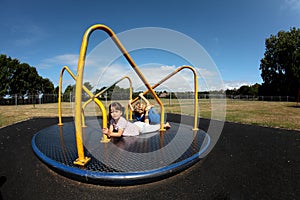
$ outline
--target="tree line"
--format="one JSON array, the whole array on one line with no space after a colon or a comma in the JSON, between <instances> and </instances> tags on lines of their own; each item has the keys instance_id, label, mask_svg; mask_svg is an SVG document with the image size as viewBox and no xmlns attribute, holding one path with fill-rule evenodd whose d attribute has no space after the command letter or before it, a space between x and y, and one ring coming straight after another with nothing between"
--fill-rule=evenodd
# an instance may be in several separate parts
<instances>
[{"instance_id":1,"label":"tree line","mask_svg":"<svg viewBox=\"0 0 300 200\"><path fill-rule=\"evenodd\" d=\"M261 75L263 82L259 91L266 96L270 95L287 96L295 96L299 95L300 89L300 29L293 28L286 32L284 31L279 31L277 35L272 35L265 40L265 45L266 49L260 65Z\"/></svg>"},{"instance_id":2,"label":"tree line","mask_svg":"<svg viewBox=\"0 0 300 200\"><path fill-rule=\"evenodd\" d=\"M279 31L276 35L272 35L265 40L265 50L264 57L261 59L260 64L261 75L263 82L262 84L256 84L248 86L242 86L239 88L231 90L227 89L225 92L229 95L277 96L291 96L297 98L300 94L300 29L294 27L287 31ZM58 87L55 88L53 83L48 78L44 78L39 75L35 67L33 67L26 63L22 63L18 60L2 54L0 57L0 100L6 96L15 95L22 98L27 95L44 94L58 94ZM129 92L128 89L124 89L116 86L107 89L106 97L111 98L114 93ZM73 91L74 85L68 85L63 93L67 97ZM93 88L89 82L83 84L89 89ZM93 92L96 94L106 88L104 87ZM208 93L213 91L207 92L200 92L200 94ZM139 93L133 93L134 98ZM104 99L104 96L99 97Z\"/></svg>"},{"instance_id":3,"label":"tree line","mask_svg":"<svg viewBox=\"0 0 300 200\"><path fill-rule=\"evenodd\" d=\"M19 97L23 97L27 95L34 94L39 94L44 93L51 94L55 92L54 86L52 82L48 78L44 78L39 75L35 67L33 67L26 63L20 63L20 61L16 59L11 59L13 58L7 56L3 54L0 57L0 98L9 95L16 95Z\"/></svg>"}]
</instances>

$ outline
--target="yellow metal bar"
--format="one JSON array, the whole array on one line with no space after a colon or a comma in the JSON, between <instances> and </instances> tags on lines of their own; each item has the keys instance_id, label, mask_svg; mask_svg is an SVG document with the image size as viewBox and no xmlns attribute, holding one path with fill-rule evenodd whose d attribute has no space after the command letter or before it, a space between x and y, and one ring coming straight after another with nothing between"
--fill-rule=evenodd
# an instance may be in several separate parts
<instances>
[{"instance_id":1,"label":"yellow metal bar","mask_svg":"<svg viewBox=\"0 0 300 200\"><path fill-rule=\"evenodd\" d=\"M123 77L111 85L111 86L104 89L95 95L94 94L93 98L97 98L102 94L108 90L108 89L114 85L115 85L125 79L128 79L129 83L130 92L129 93L129 98L131 101L132 97L132 82L129 76L125 76ZM89 103L93 101L92 97L91 99L87 100L83 105L82 108L83 106L83 112L84 110ZM131 113L131 121L132 119L132 111Z\"/></svg>"},{"instance_id":2,"label":"yellow metal bar","mask_svg":"<svg viewBox=\"0 0 300 200\"><path fill-rule=\"evenodd\" d=\"M178 68L173 72L171 73L154 85L153 84L152 89L154 89L173 76L182 70L188 68L186 69L190 69L193 72L194 76L194 126L193 130L198 130L198 94L198 78L196 70L193 67L189 66L182 66ZM132 100L132 103L136 102L139 98L140 97L136 97L136 98ZM145 95L150 91L148 90L147 90L143 92L143 95Z\"/></svg>"},{"instance_id":3,"label":"yellow metal bar","mask_svg":"<svg viewBox=\"0 0 300 200\"><path fill-rule=\"evenodd\" d=\"M65 70L69 73L72 78L76 81L76 77L75 76L69 68L68 66L64 66L61 71L60 75L59 88L59 94L63 93L62 92L62 78ZM59 124L57 125L63 125L62 121L62 117L61 100L61 95L59 95L58 100L58 110ZM90 100L92 101L94 97L94 96L84 85L82 86L83 90L92 98ZM99 107L101 111L105 110L105 114L106 112L105 108L101 102L97 102L99 103L96 103ZM103 123L106 123L107 120L105 116ZM84 121L84 116L82 116L83 124L85 124Z\"/></svg>"},{"instance_id":4,"label":"yellow metal bar","mask_svg":"<svg viewBox=\"0 0 300 200\"><path fill-rule=\"evenodd\" d=\"M59 85L58 100L58 115L59 121L58 125L61 126L63 125L62 120L62 114L61 103L62 99L61 101L62 93L62 81L63 73L65 69L65 68L64 66L60 73Z\"/></svg>"},{"instance_id":5,"label":"yellow metal bar","mask_svg":"<svg viewBox=\"0 0 300 200\"><path fill-rule=\"evenodd\" d=\"M85 128L87 127L85 123L85 116L83 108L82 110L82 116L81 114L82 120L82 127Z\"/></svg>"},{"instance_id":6,"label":"yellow metal bar","mask_svg":"<svg viewBox=\"0 0 300 200\"><path fill-rule=\"evenodd\" d=\"M117 37L112 30L107 27L103 25L98 25L101 26L105 29L101 29L107 32L123 54L126 59L138 75L139 77L143 82L146 87L150 92L153 96L156 101L160 106L161 110L161 118L160 127L160 131L165 131L164 124L164 115L165 111L164 106L161 101L148 82L142 73L126 50Z\"/></svg>"},{"instance_id":7,"label":"yellow metal bar","mask_svg":"<svg viewBox=\"0 0 300 200\"><path fill-rule=\"evenodd\" d=\"M134 62L115 34L111 29L106 26L101 24L97 24L90 27L85 33L83 37L80 52L78 63L76 82L75 99L75 125L77 142L78 156L78 160L84 160L84 156L83 152L83 148L81 140L82 130L82 126L80 118L81 114L81 108L82 96L81 98L82 90L83 75L87 46L89 37L92 32L97 29L105 31L109 35L110 35L112 39L118 47L125 57L129 63L133 68L143 82L147 88L152 94L160 106L161 108L161 131L165 130L164 127L164 107L162 103L156 94L153 90L148 82Z\"/></svg>"},{"instance_id":8,"label":"yellow metal bar","mask_svg":"<svg viewBox=\"0 0 300 200\"><path fill-rule=\"evenodd\" d=\"M74 161L74 165L75 164L83 166L91 159L87 157L84 157L83 147L82 140L82 130L80 136L79 138L77 134L76 136L76 140L78 153L78 158ZM95 96L83 85L82 84L82 89L92 98L99 107L103 114L103 127L106 128L107 126L107 117L106 110L103 104L98 100L94 100L93 96ZM77 79L70 69L66 66L64 66L62 70L61 69L59 88L59 94L61 94L62 83L62 79L64 71L67 70L67 71L76 82L77 84ZM57 125L63 125L62 121L61 102L61 96L59 96L58 105L59 124ZM84 125L84 117L82 113L81 115L81 120L83 120L82 124L83 123ZM76 107L75 109L75 114L76 112ZM75 117L75 122L76 120L76 115ZM76 126L76 121L75 123L75 128ZM81 128L82 129L82 125Z\"/></svg>"},{"instance_id":9,"label":"yellow metal bar","mask_svg":"<svg viewBox=\"0 0 300 200\"><path fill-rule=\"evenodd\" d=\"M62 88L62 81L63 75L65 70L69 71L68 72L75 81L76 81L76 77L74 75L68 67L69 66L64 66L61 71L60 76L59 85L59 89L58 104L58 113L59 121L58 125L63 125L62 120L62 111L61 104Z\"/></svg>"},{"instance_id":10,"label":"yellow metal bar","mask_svg":"<svg viewBox=\"0 0 300 200\"><path fill-rule=\"evenodd\" d=\"M161 131L165 131L164 124L164 107L162 103L146 79L141 72L128 53L112 30L106 26L101 24L96 24L87 29L83 37L78 62L76 81L75 98L75 119L76 141L78 153L78 159L74 163L76 164L85 165L88 159L84 157L83 147L82 140L82 123L81 116L82 112L81 108L82 98L83 76L85 60L88 41L90 34L97 29L105 31L112 39L118 47L125 57L129 63L138 75L144 84L153 96L161 108ZM103 115L107 113L104 109Z\"/></svg>"},{"instance_id":11,"label":"yellow metal bar","mask_svg":"<svg viewBox=\"0 0 300 200\"><path fill-rule=\"evenodd\" d=\"M86 107L89 103L93 101L93 99L91 98L85 102L82 107L83 111L84 111Z\"/></svg>"},{"instance_id":12,"label":"yellow metal bar","mask_svg":"<svg viewBox=\"0 0 300 200\"><path fill-rule=\"evenodd\" d=\"M98 106L102 112L102 118L103 128L106 128L107 126L107 116L105 107L99 99L95 98L95 97L92 92L90 92L86 87L86 90L84 85L83 87L84 91L90 96L90 100L89 98L90 101L94 101ZM87 105L86 103L85 107ZM83 112L82 110L81 114ZM82 109L83 111L83 108Z\"/></svg>"}]
</instances>

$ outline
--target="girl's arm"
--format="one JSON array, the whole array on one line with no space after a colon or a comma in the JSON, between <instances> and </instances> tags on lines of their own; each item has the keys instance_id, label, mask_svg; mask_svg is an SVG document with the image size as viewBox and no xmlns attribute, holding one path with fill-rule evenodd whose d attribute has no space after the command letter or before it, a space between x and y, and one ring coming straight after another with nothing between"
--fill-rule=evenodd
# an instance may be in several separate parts
<instances>
[{"instance_id":1,"label":"girl's arm","mask_svg":"<svg viewBox=\"0 0 300 200\"><path fill-rule=\"evenodd\" d=\"M111 137L121 137L123 135L124 129L120 129L119 127L118 132L110 132L109 135Z\"/></svg>"},{"instance_id":2,"label":"girl's arm","mask_svg":"<svg viewBox=\"0 0 300 200\"><path fill-rule=\"evenodd\" d=\"M113 132L113 127L111 124L109 128L104 128L102 129L103 133L104 134L105 134L109 137L121 137L123 135L124 129L119 129L118 132Z\"/></svg>"},{"instance_id":3,"label":"girl's arm","mask_svg":"<svg viewBox=\"0 0 300 200\"><path fill-rule=\"evenodd\" d=\"M103 134L107 134L105 135L110 136L110 133L113 132L113 126L111 125L109 125L109 128L103 128L102 130Z\"/></svg>"},{"instance_id":4,"label":"girl's arm","mask_svg":"<svg viewBox=\"0 0 300 200\"><path fill-rule=\"evenodd\" d=\"M131 103L131 100L129 100L128 104L132 112L133 110L134 112L134 109Z\"/></svg>"},{"instance_id":5,"label":"girl's arm","mask_svg":"<svg viewBox=\"0 0 300 200\"><path fill-rule=\"evenodd\" d=\"M139 94L140 98L144 100L147 106L151 105L150 104L150 103L143 95L143 93L141 93Z\"/></svg>"},{"instance_id":6,"label":"girl's arm","mask_svg":"<svg viewBox=\"0 0 300 200\"><path fill-rule=\"evenodd\" d=\"M145 111L145 115L144 122L147 124L149 124L148 112L149 112L147 108Z\"/></svg>"},{"instance_id":7,"label":"girl's arm","mask_svg":"<svg viewBox=\"0 0 300 200\"><path fill-rule=\"evenodd\" d=\"M143 100L146 104L146 108L145 109L146 111L150 110L151 106L152 107L154 106L152 105L151 104L143 95L143 93L140 93L139 95L142 100L143 98Z\"/></svg>"}]
</instances>

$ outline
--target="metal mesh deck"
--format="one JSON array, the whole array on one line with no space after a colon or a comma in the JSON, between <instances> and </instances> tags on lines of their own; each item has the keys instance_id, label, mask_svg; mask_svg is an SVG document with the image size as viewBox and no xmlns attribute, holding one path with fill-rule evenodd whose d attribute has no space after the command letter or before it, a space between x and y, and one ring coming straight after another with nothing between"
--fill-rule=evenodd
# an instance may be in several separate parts
<instances>
[{"instance_id":1,"label":"metal mesh deck","mask_svg":"<svg viewBox=\"0 0 300 200\"><path fill-rule=\"evenodd\" d=\"M91 161L84 167L77 166L72 163L78 158L77 151L75 133L75 126L73 122L66 123L62 126L54 125L37 132L32 139L32 146L34 151L39 158L54 170L68 177L81 181L102 184L125 185L142 183L160 179L169 176L185 169L199 160L199 156L204 153L209 144L209 136L202 130L196 131L192 131L192 126L175 123L170 123L172 127L163 133L155 132L133 137L124 137L111 139L110 143L99 143L102 137L101 126L102 122L98 119L94 119L86 122L87 126L83 131L83 140L85 152L85 156L90 157Z\"/></svg>"}]
</instances>

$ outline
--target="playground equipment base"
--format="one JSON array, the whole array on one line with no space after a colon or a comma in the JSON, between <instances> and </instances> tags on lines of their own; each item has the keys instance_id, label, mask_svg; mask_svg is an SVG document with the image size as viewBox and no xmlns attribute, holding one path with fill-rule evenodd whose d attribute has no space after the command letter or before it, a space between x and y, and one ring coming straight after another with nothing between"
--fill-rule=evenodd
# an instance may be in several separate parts
<instances>
[{"instance_id":1,"label":"playground equipment base","mask_svg":"<svg viewBox=\"0 0 300 200\"><path fill-rule=\"evenodd\" d=\"M163 132L155 132L133 137L112 138L108 143L101 143L102 134L101 129L102 120L96 118L86 121L87 127L83 129L83 134L82 138L84 146L85 157L91 158L85 166L79 166L73 163L78 158L75 133L75 127L74 122L63 123L63 126L53 125L37 132L32 139L32 148L39 159L55 171L69 178L80 181L94 184L109 185L132 185L156 181L173 175L191 166L201 159L210 144L210 139L207 133L202 130L193 131L192 126L179 123L175 123L171 122L171 128Z\"/></svg>"}]
</instances>

